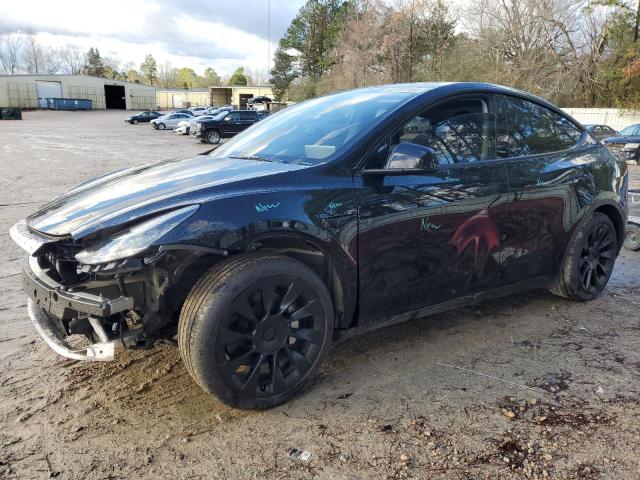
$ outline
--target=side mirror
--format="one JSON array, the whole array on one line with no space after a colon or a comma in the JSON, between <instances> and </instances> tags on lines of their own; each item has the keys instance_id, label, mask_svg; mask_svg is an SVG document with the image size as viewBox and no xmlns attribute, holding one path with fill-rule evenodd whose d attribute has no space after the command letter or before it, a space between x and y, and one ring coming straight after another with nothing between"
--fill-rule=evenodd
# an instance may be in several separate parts
<instances>
[{"instance_id":1,"label":"side mirror","mask_svg":"<svg viewBox=\"0 0 640 480\"><path fill-rule=\"evenodd\" d=\"M232 116L226 116L224 119L225 122L230 122L232 120L231 117Z\"/></svg>"},{"instance_id":2,"label":"side mirror","mask_svg":"<svg viewBox=\"0 0 640 480\"><path fill-rule=\"evenodd\" d=\"M433 170L437 168L438 164L435 152L433 149L422 145L404 142L396 145L393 149L389 157L385 169L392 169Z\"/></svg>"}]
</instances>

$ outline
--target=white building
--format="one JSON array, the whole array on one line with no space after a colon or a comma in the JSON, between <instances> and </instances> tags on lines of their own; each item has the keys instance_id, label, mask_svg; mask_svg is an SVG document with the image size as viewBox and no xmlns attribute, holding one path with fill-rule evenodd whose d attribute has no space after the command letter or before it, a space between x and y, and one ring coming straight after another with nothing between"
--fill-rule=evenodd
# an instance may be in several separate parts
<instances>
[{"instance_id":1,"label":"white building","mask_svg":"<svg viewBox=\"0 0 640 480\"><path fill-rule=\"evenodd\" d=\"M112 80L85 75L14 75L12 76L0 76L0 107L31 108L46 108L46 98L86 99L91 100L93 109L127 109L142 110L154 108L156 104L156 88L131 82Z\"/></svg>"}]
</instances>

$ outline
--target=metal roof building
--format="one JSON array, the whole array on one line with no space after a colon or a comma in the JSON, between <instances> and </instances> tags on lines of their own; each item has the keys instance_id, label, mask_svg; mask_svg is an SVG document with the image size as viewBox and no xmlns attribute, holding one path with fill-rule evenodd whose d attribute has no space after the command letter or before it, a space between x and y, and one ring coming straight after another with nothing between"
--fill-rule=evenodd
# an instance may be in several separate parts
<instances>
[{"instance_id":1,"label":"metal roof building","mask_svg":"<svg viewBox=\"0 0 640 480\"><path fill-rule=\"evenodd\" d=\"M32 108L46 108L47 104L45 98L87 99L92 101L93 109L129 109L144 110L156 107L156 88L152 86L85 75L55 75L24 75L0 76L0 107L11 107L27 109Z\"/></svg>"}]
</instances>

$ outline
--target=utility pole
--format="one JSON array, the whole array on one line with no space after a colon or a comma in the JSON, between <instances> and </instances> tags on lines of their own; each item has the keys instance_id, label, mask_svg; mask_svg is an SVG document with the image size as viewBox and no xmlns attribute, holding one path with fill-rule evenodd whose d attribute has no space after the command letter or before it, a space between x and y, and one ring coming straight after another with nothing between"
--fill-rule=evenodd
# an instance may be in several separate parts
<instances>
[{"instance_id":1,"label":"utility pole","mask_svg":"<svg viewBox=\"0 0 640 480\"><path fill-rule=\"evenodd\" d=\"M268 5L267 20L267 70L267 74L269 73L270 67L271 58L270 39L270 10L271 0L267 0Z\"/></svg>"}]
</instances>

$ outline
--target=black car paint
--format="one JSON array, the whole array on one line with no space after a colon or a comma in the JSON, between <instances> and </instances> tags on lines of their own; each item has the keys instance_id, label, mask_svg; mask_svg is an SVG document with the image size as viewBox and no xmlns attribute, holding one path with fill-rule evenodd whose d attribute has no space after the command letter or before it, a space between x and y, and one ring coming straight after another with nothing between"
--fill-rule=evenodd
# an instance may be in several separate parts
<instances>
[{"instance_id":1,"label":"black car paint","mask_svg":"<svg viewBox=\"0 0 640 480\"><path fill-rule=\"evenodd\" d=\"M335 160L315 166L294 165L239 159L214 160L205 156L141 167L88 183L56 199L28 219L31 229L82 244L158 213L186 205L201 204L197 213L153 244L166 249L189 249L226 255L267 247L291 251L310 247L326 256L335 272L336 328L353 332L417 316L451 306L530 287L547 285L557 275L566 247L574 231L588 213L599 209L612 216L619 233L620 246L626 215L626 167L616 162L602 144L590 140L571 150L519 159L501 159L439 168L432 173L371 179L363 171L364 161L380 139L401 122L434 103L456 94L473 93L514 95L542 105L566 117L559 109L531 95L488 84L443 84L417 93ZM452 240L466 231L472 232L468 239Z\"/></svg>"},{"instance_id":2,"label":"black car paint","mask_svg":"<svg viewBox=\"0 0 640 480\"><path fill-rule=\"evenodd\" d=\"M162 115L160 112L145 111L131 116L124 121L131 124L135 121L138 123L147 123L154 119L155 119Z\"/></svg>"},{"instance_id":3,"label":"black car paint","mask_svg":"<svg viewBox=\"0 0 640 480\"><path fill-rule=\"evenodd\" d=\"M252 110L228 110L226 116L220 120L211 119L200 122L202 125L201 129L197 130L194 135L204 139L209 131L214 130L218 131L221 138L228 138L236 135L260 120L256 112ZM248 118L240 118L229 121L234 115L239 115L241 114Z\"/></svg>"}]
</instances>

